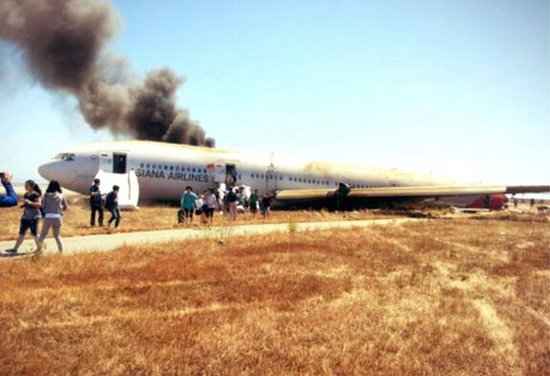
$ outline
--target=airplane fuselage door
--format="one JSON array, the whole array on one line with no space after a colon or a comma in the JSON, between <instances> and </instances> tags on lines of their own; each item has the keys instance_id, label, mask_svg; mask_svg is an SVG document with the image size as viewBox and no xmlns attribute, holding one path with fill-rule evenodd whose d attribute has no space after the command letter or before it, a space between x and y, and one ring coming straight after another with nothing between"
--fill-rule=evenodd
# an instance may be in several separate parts
<instances>
[{"instance_id":1,"label":"airplane fuselage door","mask_svg":"<svg viewBox=\"0 0 550 376\"><path fill-rule=\"evenodd\" d=\"M212 173L213 174L214 182L220 184L225 183L225 164L221 162L217 162L211 167L209 167L209 169Z\"/></svg>"},{"instance_id":2,"label":"airplane fuselage door","mask_svg":"<svg viewBox=\"0 0 550 376\"><path fill-rule=\"evenodd\" d=\"M126 174L127 172L127 154L123 153L113 153L113 173L122 174Z\"/></svg>"},{"instance_id":3,"label":"airplane fuselage door","mask_svg":"<svg viewBox=\"0 0 550 376\"><path fill-rule=\"evenodd\" d=\"M224 184L228 187L234 187L238 182L238 174L237 167L235 163L227 163L219 161L221 162L216 162L213 168L214 181L219 184ZM208 167L210 171L213 167Z\"/></svg>"},{"instance_id":4,"label":"airplane fuselage door","mask_svg":"<svg viewBox=\"0 0 550 376\"><path fill-rule=\"evenodd\" d=\"M235 164L226 164L225 167L225 183L227 187L231 188L237 185L238 177L237 169Z\"/></svg>"}]
</instances>

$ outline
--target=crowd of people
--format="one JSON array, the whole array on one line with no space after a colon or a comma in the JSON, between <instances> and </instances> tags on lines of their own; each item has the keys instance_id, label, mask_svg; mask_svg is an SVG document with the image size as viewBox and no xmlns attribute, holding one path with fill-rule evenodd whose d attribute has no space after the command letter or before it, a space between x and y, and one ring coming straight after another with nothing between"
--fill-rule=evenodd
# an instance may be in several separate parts
<instances>
[{"instance_id":1,"label":"crowd of people","mask_svg":"<svg viewBox=\"0 0 550 376\"><path fill-rule=\"evenodd\" d=\"M8 253L17 253L24 241L28 232L30 232L34 240L36 247L35 254L41 254L44 247L44 241L51 231L57 244L58 252L63 253L63 242L61 236L61 230L63 222L63 212L69 208L63 194L60 184L54 180L50 181L45 193L43 194L41 188L32 180L27 180L24 185L25 191L21 205L23 212L20 220L19 235L13 248L7 250ZM2 184L6 190L6 194L1 196L0 201L3 207L16 206L18 202L18 198L11 183L11 174L4 173L0 176ZM42 222L40 233L38 229L40 222Z\"/></svg>"},{"instance_id":2,"label":"crowd of people","mask_svg":"<svg viewBox=\"0 0 550 376\"><path fill-rule=\"evenodd\" d=\"M44 194L38 184L32 180L27 180L24 185L25 192L21 203L22 213L20 221L18 238L12 248L5 251L8 253L17 254L29 231L36 245L35 255L40 255L45 247L45 240L51 231L57 245L58 252L62 253L64 249L61 233L64 212L68 209L68 205L59 182L54 180L50 181ZM114 186L111 192L104 197L101 193L99 179L96 179L90 190L91 226L95 226L96 217L99 225L103 225L104 208L108 210L111 214L109 226L113 224L115 228L119 226L121 217L118 205L118 198L119 186ZM11 174L4 172L0 174L0 180L6 194L0 195L0 207L13 207L18 205L18 196L13 186Z\"/></svg>"},{"instance_id":3,"label":"crowd of people","mask_svg":"<svg viewBox=\"0 0 550 376\"><path fill-rule=\"evenodd\" d=\"M260 210L264 218L269 217L274 195L266 193L260 200L258 190L251 191L249 187L244 186L227 188L222 184L218 189L214 188L209 189L200 194L195 193L191 186L187 186L181 197L180 204L180 208L178 212L178 223L183 224L192 224L194 216L200 217L203 224L212 224L215 212L222 212L230 221L236 221L240 213L250 212L255 217Z\"/></svg>"},{"instance_id":4,"label":"crowd of people","mask_svg":"<svg viewBox=\"0 0 550 376\"><path fill-rule=\"evenodd\" d=\"M269 217L274 195L267 193L260 197L258 191L246 186L228 188L223 184L215 188L211 188L199 194L194 192L191 186L186 187L181 197L177 218L179 224L192 224L195 216L200 217L202 223L212 225L215 213L219 212L232 221L236 221L239 214L249 212L254 218L259 211L265 219ZM5 252L16 254L19 250L29 232L34 240L36 247L35 254L40 255L45 247L44 241L51 232L56 242L58 251L62 254L64 247L61 235L64 212L69 208L60 185L57 181L51 180L44 194L38 184L28 179L25 183L25 192L21 203L22 215L20 220L19 235L13 247ZM104 226L105 210L109 212L111 216L107 223L108 227L118 228L121 222L121 215L118 198L120 187L115 185L109 193L103 193L100 179L95 179L89 190L90 226ZM6 194L0 195L0 207L13 207L18 205L18 197L12 184L12 176L8 173L0 173L0 180Z\"/></svg>"}]
</instances>

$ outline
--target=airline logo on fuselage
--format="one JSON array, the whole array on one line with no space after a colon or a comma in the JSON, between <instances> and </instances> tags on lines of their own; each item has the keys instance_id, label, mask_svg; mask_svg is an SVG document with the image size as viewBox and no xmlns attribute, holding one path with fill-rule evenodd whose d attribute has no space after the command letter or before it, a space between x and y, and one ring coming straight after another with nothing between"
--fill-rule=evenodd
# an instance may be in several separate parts
<instances>
[{"instance_id":1,"label":"airline logo on fuselage","mask_svg":"<svg viewBox=\"0 0 550 376\"><path fill-rule=\"evenodd\" d=\"M180 181L205 183L214 182L214 178L210 179L209 175L205 173L198 173L178 171L166 171L163 169L147 169L139 168L135 170L137 178L147 178L160 179Z\"/></svg>"}]
</instances>

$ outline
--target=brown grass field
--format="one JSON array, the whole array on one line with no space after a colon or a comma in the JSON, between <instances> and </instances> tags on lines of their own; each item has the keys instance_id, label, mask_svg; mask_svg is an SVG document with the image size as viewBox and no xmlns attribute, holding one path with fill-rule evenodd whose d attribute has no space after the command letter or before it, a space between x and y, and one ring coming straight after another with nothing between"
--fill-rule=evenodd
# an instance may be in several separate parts
<instances>
[{"instance_id":1,"label":"brown grass field","mask_svg":"<svg viewBox=\"0 0 550 376\"><path fill-rule=\"evenodd\" d=\"M357 230L283 234L216 241L195 241L138 248L124 248L114 253L63 257L57 256L0 262L0 369L2 375L80 375L289 374L452 375L550 375L550 224L541 222L478 220L436 220L427 222Z\"/></svg>"},{"instance_id":2,"label":"brown grass field","mask_svg":"<svg viewBox=\"0 0 550 376\"><path fill-rule=\"evenodd\" d=\"M237 222L230 221L223 215L219 214L215 215L214 226L226 225L261 223L278 223L299 222L364 219L388 218L392 215L364 210L346 213L333 213L326 211L304 211L272 211L270 218L264 219L259 213L254 217L248 213L239 215ZM165 205L157 205L153 206L145 206L136 211L122 211L122 222L117 232L129 232L183 228L177 224L177 212L178 208ZM72 203L69 210L65 214L63 230L63 236L68 237L83 235L105 234L111 231L106 227L90 227L90 212L86 204L80 201L76 203ZM0 221L0 241L17 239L22 208L5 208L1 210ZM202 226L199 218L195 217L193 226L198 227ZM106 210L105 215L105 225L110 216Z\"/></svg>"}]
</instances>

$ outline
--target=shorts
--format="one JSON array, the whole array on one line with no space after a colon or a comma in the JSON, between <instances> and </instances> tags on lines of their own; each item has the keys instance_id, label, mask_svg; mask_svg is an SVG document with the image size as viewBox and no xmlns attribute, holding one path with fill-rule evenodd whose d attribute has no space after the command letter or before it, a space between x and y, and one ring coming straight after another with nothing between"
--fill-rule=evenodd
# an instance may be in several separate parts
<instances>
[{"instance_id":1,"label":"shorts","mask_svg":"<svg viewBox=\"0 0 550 376\"><path fill-rule=\"evenodd\" d=\"M194 211L194 209L190 209L184 208L183 211L183 213L186 218L190 218L193 217Z\"/></svg>"},{"instance_id":2,"label":"shorts","mask_svg":"<svg viewBox=\"0 0 550 376\"><path fill-rule=\"evenodd\" d=\"M28 230L30 230L31 234L36 237L37 233L38 219L21 219L19 233L21 235L25 235Z\"/></svg>"}]
</instances>

